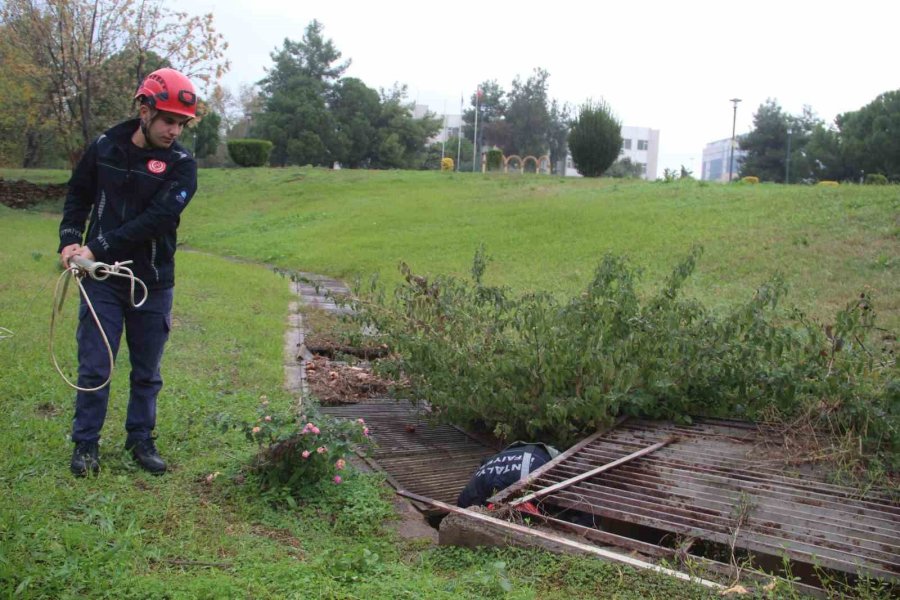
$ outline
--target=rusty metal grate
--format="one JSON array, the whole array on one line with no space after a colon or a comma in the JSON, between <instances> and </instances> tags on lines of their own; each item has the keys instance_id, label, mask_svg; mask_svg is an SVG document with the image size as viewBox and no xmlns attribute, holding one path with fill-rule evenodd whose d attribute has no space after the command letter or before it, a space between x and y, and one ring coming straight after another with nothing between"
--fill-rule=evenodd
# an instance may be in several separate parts
<instances>
[{"instance_id":1,"label":"rusty metal grate","mask_svg":"<svg viewBox=\"0 0 900 600\"><path fill-rule=\"evenodd\" d=\"M614 522L651 528L666 533L735 547L758 556L787 557L792 561L855 575L861 573L900 582L900 505L884 494L872 493L861 496L853 489L826 483L821 475L785 467L782 438L748 423L708 420L688 426L649 422L627 422L606 433L591 438L539 470L529 482L528 491L544 489L675 436L671 444L541 497L546 506L579 510ZM513 489L492 499L503 502L512 496Z\"/></svg>"},{"instance_id":2,"label":"rusty metal grate","mask_svg":"<svg viewBox=\"0 0 900 600\"><path fill-rule=\"evenodd\" d=\"M377 446L368 456L371 465L385 473L390 483L397 489L404 489L432 499L455 505L459 493L485 458L494 454L499 449L479 440L450 425L431 425L409 402L390 399L368 399L364 403L336 406L323 406L321 410L334 417L352 419L363 418L369 426ZM423 504L420 508L427 513L436 512Z\"/></svg>"}]
</instances>

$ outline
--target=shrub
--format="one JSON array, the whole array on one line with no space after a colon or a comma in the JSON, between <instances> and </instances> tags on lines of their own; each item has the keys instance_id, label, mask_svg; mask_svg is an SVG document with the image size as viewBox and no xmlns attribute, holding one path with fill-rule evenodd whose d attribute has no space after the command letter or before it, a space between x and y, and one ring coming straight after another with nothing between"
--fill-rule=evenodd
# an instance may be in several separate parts
<instances>
[{"instance_id":1,"label":"shrub","mask_svg":"<svg viewBox=\"0 0 900 600\"><path fill-rule=\"evenodd\" d=\"M644 299L637 294L638 271L621 258L608 254L597 267L592 281L583 292L565 301L548 292L513 296L508 289L485 286L482 281L486 260L481 250L474 259L472 282L441 275L431 282L403 267L405 283L398 285L391 303L382 291L357 302L357 318L381 331L398 358L381 368L408 377L411 397L427 402L443 421L485 427L507 439L536 439L564 446L622 415L690 421L692 416L758 418L770 415L827 414L827 421L867 439L870 449L900 451L900 387L894 358L879 340L870 299L865 293L837 314L833 325L824 327L795 311L778 310L787 290L781 279L775 276L744 303L721 314L679 294L701 254L699 247L677 265L662 287Z\"/></svg>"},{"instance_id":2,"label":"shrub","mask_svg":"<svg viewBox=\"0 0 900 600\"><path fill-rule=\"evenodd\" d=\"M589 101L581 107L578 118L573 122L568 138L568 143L574 164L579 173L586 177L598 177L612 165L619 155L622 147L621 124L612 114L611 110L606 103Z\"/></svg>"},{"instance_id":3,"label":"shrub","mask_svg":"<svg viewBox=\"0 0 900 600\"><path fill-rule=\"evenodd\" d=\"M865 185L888 185L888 180L886 176L882 174L878 173L870 173L865 175L864 182Z\"/></svg>"},{"instance_id":4,"label":"shrub","mask_svg":"<svg viewBox=\"0 0 900 600\"><path fill-rule=\"evenodd\" d=\"M835 187L839 186L839 182L835 181L827 180L822 180L817 183L818 186L829 187Z\"/></svg>"},{"instance_id":5,"label":"shrub","mask_svg":"<svg viewBox=\"0 0 900 600\"><path fill-rule=\"evenodd\" d=\"M247 167L255 167L267 165L273 146L272 142L267 140L251 139L228 140L227 145L229 155L234 162L240 166Z\"/></svg>"},{"instance_id":6,"label":"shrub","mask_svg":"<svg viewBox=\"0 0 900 600\"><path fill-rule=\"evenodd\" d=\"M760 180L759 179L758 177L754 176L744 176L746 177L742 177L740 181L743 183L750 184L758 184Z\"/></svg>"},{"instance_id":7,"label":"shrub","mask_svg":"<svg viewBox=\"0 0 900 600\"><path fill-rule=\"evenodd\" d=\"M441 159L441 163L440 165L441 171L454 171L454 163L453 159L449 157L444 157L446 158Z\"/></svg>"},{"instance_id":8,"label":"shrub","mask_svg":"<svg viewBox=\"0 0 900 600\"><path fill-rule=\"evenodd\" d=\"M503 162L503 154L501 150L497 149L490 149L486 155L486 167L488 171L496 171L501 169Z\"/></svg>"},{"instance_id":9,"label":"shrub","mask_svg":"<svg viewBox=\"0 0 900 600\"><path fill-rule=\"evenodd\" d=\"M341 483L349 466L347 461L354 448L364 448L369 442L369 430L362 418L355 421L337 419L323 415L312 404L305 415L299 417L271 412L267 397L262 395L258 409L258 419L253 422L234 423L229 415L219 415L216 419L218 425L224 430L234 427L240 428L248 440L256 444L259 450L249 469L257 476L262 492L268 492L278 499L292 498L322 482Z\"/></svg>"}]
</instances>

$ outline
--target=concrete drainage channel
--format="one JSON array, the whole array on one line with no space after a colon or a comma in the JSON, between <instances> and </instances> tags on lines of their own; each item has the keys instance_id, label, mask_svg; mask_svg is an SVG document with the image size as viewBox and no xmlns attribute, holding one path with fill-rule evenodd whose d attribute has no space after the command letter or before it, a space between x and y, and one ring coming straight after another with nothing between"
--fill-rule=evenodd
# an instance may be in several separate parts
<instances>
[{"instance_id":1,"label":"concrete drainage channel","mask_svg":"<svg viewBox=\"0 0 900 600\"><path fill-rule=\"evenodd\" d=\"M398 501L400 532L462 546L511 545L587 555L641 569L652 570L717 589L721 584L654 564L660 558L673 565L685 561L720 580L736 580L725 552L744 561L742 580L769 584L776 573L789 563L799 591L821 597L821 573L854 582L859 576L881 578L900 590L900 505L893 496L872 492L865 494L828 483L821 473L796 473L776 433L751 423L703 420L689 426L625 420L584 440L534 472L525 482L515 485L492 498L498 509L493 512L458 509L454 500L483 459L495 453L500 447L450 425L429 425L420 410L408 403L390 398L368 398L359 402L321 407L325 413L341 418L364 418L371 427L378 447L364 459L367 466L384 473L389 483L408 501ZM292 281L292 290L300 299L291 304L289 327L285 339L285 386L302 399L310 396L304 365L311 357L304 344L305 333L301 304L333 313L341 310L328 296L348 292L339 281L308 274L309 283ZM592 516L593 528L556 517L565 509ZM528 498L540 506L542 515L525 517L514 508ZM440 522L440 535L426 525L423 516L434 524Z\"/></svg>"},{"instance_id":2,"label":"concrete drainage channel","mask_svg":"<svg viewBox=\"0 0 900 600\"><path fill-rule=\"evenodd\" d=\"M427 497L435 496L452 503L483 458L496 452L495 448L480 442L458 429L447 425L432 426L409 402L386 398L371 398L355 403L321 407L322 412L340 418L352 419L363 418L370 427L376 447L369 455L361 458L361 467L380 471L395 489L411 489ZM338 315L345 310L330 299L334 294L346 294L350 291L340 281L302 272L291 283L291 290L298 298L289 307L289 324L284 343L285 388L294 393L301 403L311 394L305 364L314 357L307 348L303 309L307 307ZM429 523L437 524L433 517L447 514L425 503L413 501L397 496L395 505L401 518L396 525L397 532L404 538L424 538L437 543L438 533Z\"/></svg>"}]
</instances>

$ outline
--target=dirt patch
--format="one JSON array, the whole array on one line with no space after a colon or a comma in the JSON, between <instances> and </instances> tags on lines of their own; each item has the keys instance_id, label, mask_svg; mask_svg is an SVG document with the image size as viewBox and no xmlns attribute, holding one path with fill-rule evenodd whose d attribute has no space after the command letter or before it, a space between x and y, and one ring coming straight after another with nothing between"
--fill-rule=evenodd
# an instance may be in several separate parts
<instances>
[{"instance_id":1,"label":"dirt patch","mask_svg":"<svg viewBox=\"0 0 900 600\"><path fill-rule=\"evenodd\" d=\"M0 203L9 207L23 209L48 200L57 200L65 197L67 190L67 184L36 184L22 180L11 181L0 178Z\"/></svg>"},{"instance_id":2,"label":"dirt patch","mask_svg":"<svg viewBox=\"0 0 900 600\"><path fill-rule=\"evenodd\" d=\"M312 393L322 405L353 404L369 398L384 397L389 394L390 389L396 385L393 381L374 375L368 363L363 363L359 366L352 366L317 355L305 363L307 381Z\"/></svg>"}]
</instances>

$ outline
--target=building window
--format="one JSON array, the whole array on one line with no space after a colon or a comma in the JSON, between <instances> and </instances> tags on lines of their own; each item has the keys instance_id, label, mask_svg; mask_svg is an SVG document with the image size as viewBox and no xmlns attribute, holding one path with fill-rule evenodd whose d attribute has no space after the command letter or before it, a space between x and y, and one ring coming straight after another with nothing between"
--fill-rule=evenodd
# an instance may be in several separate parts
<instances>
[{"instance_id":1,"label":"building window","mask_svg":"<svg viewBox=\"0 0 900 600\"><path fill-rule=\"evenodd\" d=\"M640 166L642 174L642 175L646 176L647 172L647 165L644 163L636 163Z\"/></svg>"},{"instance_id":2,"label":"building window","mask_svg":"<svg viewBox=\"0 0 900 600\"><path fill-rule=\"evenodd\" d=\"M649 146L648 140L638 140L637 143L637 150L644 150L644 151L648 150L648 146Z\"/></svg>"},{"instance_id":3,"label":"building window","mask_svg":"<svg viewBox=\"0 0 900 600\"><path fill-rule=\"evenodd\" d=\"M632 140L630 139L623 139L623 149L627 150L631 150L632 144Z\"/></svg>"}]
</instances>

